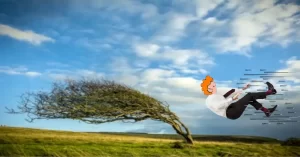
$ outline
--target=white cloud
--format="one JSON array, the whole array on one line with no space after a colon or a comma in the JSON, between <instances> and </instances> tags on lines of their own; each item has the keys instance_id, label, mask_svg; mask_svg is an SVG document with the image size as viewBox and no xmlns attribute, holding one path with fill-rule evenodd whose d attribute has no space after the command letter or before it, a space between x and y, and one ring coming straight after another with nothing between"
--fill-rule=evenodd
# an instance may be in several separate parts
<instances>
[{"instance_id":1,"label":"white cloud","mask_svg":"<svg viewBox=\"0 0 300 157\"><path fill-rule=\"evenodd\" d=\"M300 20L300 16L293 15L300 11L300 6L292 3L286 4L277 4L276 6L274 1L263 0L257 3L253 1L231 1L224 6L230 8L235 8L236 10L230 20L230 35L228 36L222 37L216 40L215 43L221 52L235 52L246 55L250 52L252 46L266 46L272 44L278 44L284 47L291 43L296 42L300 36L296 33L299 27L299 23L296 22Z\"/></svg>"},{"instance_id":2,"label":"white cloud","mask_svg":"<svg viewBox=\"0 0 300 157\"><path fill-rule=\"evenodd\" d=\"M28 42L34 45L39 45L44 42L54 42L55 40L49 37L39 34L36 33L30 30L21 30L11 27L7 25L0 24L0 35L8 36L15 39Z\"/></svg>"},{"instance_id":3,"label":"white cloud","mask_svg":"<svg viewBox=\"0 0 300 157\"><path fill-rule=\"evenodd\" d=\"M176 70L178 72L185 74L208 74L208 71L202 68L189 66L188 65L186 66L169 65L168 65L161 65L160 68L170 70Z\"/></svg>"},{"instance_id":4,"label":"white cloud","mask_svg":"<svg viewBox=\"0 0 300 157\"><path fill-rule=\"evenodd\" d=\"M141 69L138 67L133 67L128 60L124 58L120 59L115 58L115 62L112 63L111 68L117 72L113 76L109 76L105 78L110 78L118 82L127 84L141 91L162 101L166 101L172 105L176 105L181 104L181 105L188 104L194 104L199 102L199 98L201 101L201 94L199 94L200 90L198 92L199 86L196 80L192 78L186 77L181 77L175 70L171 70L158 68L151 68ZM126 72L119 71L120 64L124 67ZM122 63L116 64L119 60Z\"/></svg>"},{"instance_id":5,"label":"white cloud","mask_svg":"<svg viewBox=\"0 0 300 157\"><path fill-rule=\"evenodd\" d=\"M167 60L171 60L175 65L187 65L193 63L190 61L196 61L197 65L213 65L214 63L213 58L211 57L206 53L196 49L177 49L169 47L165 47L163 52L157 56L159 57Z\"/></svg>"},{"instance_id":6,"label":"white cloud","mask_svg":"<svg viewBox=\"0 0 300 157\"><path fill-rule=\"evenodd\" d=\"M94 77L99 78L104 77L104 74L103 73L99 73L94 71L85 69L80 69L82 70L77 70L77 73L83 76L88 77L92 77L90 78Z\"/></svg>"},{"instance_id":7,"label":"white cloud","mask_svg":"<svg viewBox=\"0 0 300 157\"><path fill-rule=\"evenodd\" d=\"M141 86L137 86L136 88L147 94L156 98L161 101L166 102L173 106L190 105L192 104L197 105L201 105L201 107L204 103L205 98L204 97L201 93L201 91L199 87L200 80L195 80L191 83L187 82L188 80L192 80L194 79L183 77L181 77L177 76L178 77L171 76L167 77L165 76L163 77L150 79L150 78L145 79L147 75L141 75L140 77L145 81L141 83ZM189 83L186 85L184 84Z\"/></svg>"},{"instance_id":8,"label":"white cloud","mask_svg":"<svg viewBox=\"0 0 300 157\"><path fill-rule=\"evenodd\" d=\"M190 89L195 89L192 91L197 91L198 93L199 89L198 88L194 88L199 86L199 80L197 80L191 77L172 77L167 79L167 83L172 86L180 88L186 88L192 90Z\"/></svg>"},{"instance_id":9,"label":"white cloud","mask_svg":"<svg viewBox=\"0 0 300 157\"><path fill-rule=\"evenodd\" d=\"M292 81L296 83L300 83L300 60L296 57L293 57L289 58L289 59L285 61L285 66L287 67L278 70L277 72L279 72L279 73L275 74L275 76L282 75L287 76L283 79L290 81ZM283 73L284 74L280 73L280 72L288 72L287 74Z\"/></svg>"},{"instance_id":10,"label":"white cloud","mask_svg":"<svg viewBox=\"0 0 300 157\"><path fill-rule=\"evenodd\" d=\"M169 77L174 75L175 73L175 71L168 70L158 69L145 69L147 70L143 71L142 76L142 80L147 81L145 82L152 81L160 81L165 79Z\"/></svg>"},{"instance_id":11,"label":"white cloud","mask_svg":"<svg viewBox=\"0 0 300 157\"><path fill-rule=\"evenodd\" d=\"M127 84L141 91L162 101L165 101L172 105L188 105L192 104L197 105L203 105L205 99L202 93L200 88L200 84L203 78L199 79L189 76L182 76L177 69L168 66L159 68L142 68L135 66L134 62L130 62L125 58L115 58L115 61L111 63L111 69L116 72L112 75L106 77L114 80L118 82ZM203 68L198 70L201 71L206 72ZM123 69L119 67L125 67Z\"/></svg>"},{"instance_id":12,"label":"white cloud","mask_svg":"<svg viewBox=\"0 0 300 157\"><path fill-rule=\"evenodd\" d=\"M215 17L209 17L205 19L204 18L203 23L212 26L210 25L217 26L225 24L226 21L224 20L219 20Z\"/></svg>"},{"instance_id":13,"label":"white cloud","mask_svg":"<svg viewBox=\"0 0 300 157\"><path fill-rule=\"evenodd\" d=\"M138 84L140 80L139 75L141 71L145 68L144 65L142 67L138 65L142 63L136 64L138 62L129 62L127 58L123 57L115 57L111 63L110 63L109 67L111 70L112 74L108 74L107 73L106 78L116 80L114 81L124 83L130 86L134 86ZM135 68L132 67L134 64Z\"/></svg>"},{"instance_id":14,"label":"white cloud","mask_svg":"<svg viewBox=\"0 0 300 157\"><path fill-rule=\"evenodd\" d=\"M131 74L136 72L140 70L139 68L134 69L134 68L131 67L131 62L129 62L127 58L123 57L114 57L113 61L111 62L110 67L112 70L110 71L117 73Z\"/></svg>"},{"instance_id":15,"label":"white cloud","mask_svg":"<svg viewBox=\"0 0 300 157\"><path fill-rule=\"evenodd\" d=\"M40 76L42 74L38 72L34 72L28 71L30 72L25 72L24 75L32 77Z\"/></svg>"},{"instance_id":16,"label":"white cloud","mask_svg":"<svg viewBox=\"0 0 300 157\"><path fill-rule=\"evenodd\" d=\"M226 38L221 38L217 39L216 43L214 44L218 49L217 53L224 53L233 52L235 53L244 55L250 57L249 53L250 49L250 47L247 47L256 41L256 38L250 37L228 37Z\"/></svg>"},{"instance_id":17,"label":"white cloud","mask_svg":"<svg viewBox=\"0 0 300 157\"><path fill-rule=\"evenodd\" d=\"M148 59L147 66L151 60L154 63L159 63L159 69L146 69L143 73L146 79L150 79L154 80L165 79L161 74L172 76L183 74L193 75L198 74L208 74L208 71L206 69L214 65L214 59L208 55L208 54L197 49L178 49L167 46L159 46L155 44L145 42L143 43L135 43L134 48L135 53L143 59L143 60ZM140 70L146 67L139 67ZM122 66L117 66L120 67Z\"/></svg>"},{"instance_id":18,"label":"white cloud","mask_svg":"<svg viewBox=\"0 0 300 157\"><path fill-rule=\"evenodd\" d=\"M211 41L213 46L217 48L216 52L223 53L236 53L248 56L250 57L251 47L256 45L261 47L273 44L279 44L282 46L287 46L291 43L299 41L299 33L296 31L300 24L298 21L300 16L294 14L299 11L299 6L291 3L287 4L281 3L277 4L272 0L263 0L258 2L250 1L234 1L214 0L194 0L188 3L184 2L174 3L175 5L179 5L160 15L155 5L127 0L123 2L115 1L110 2L98 1L92 1L86 5L79 1L73 3L82 8L89 10L106 8L108 11L124 12L137 15L139 14L144 17L153 17L145 21L143 32L144 31L150 32L154 31L154 35L139 37L144 39L148 42L140 43L135 42L140 40L136 37L129 39L133 34L116 33L103 40L95 40L87 39L80 41L81 45L95 50L111 48L113 44L135 43L133 46L139 56L155 56L164 45L172 44L174 42L182 41L187 35L187 33L194 33L192 38L198 38L201 40L207 40ZM126 25L126 28L122 32L126 30L132 33L136 31L135 28L143 28L130 23L123 23L126 21L118 19L119 23L112 29L120 28ZM191 11L178 11L177 8L184 8ZM176 62L181 63L180 58ZM213 10L212 14L208 13ZM226 13L226 16L221 15ZM181 62L184 62L184 57Z\"/></svg>"},{"instance_id":19,"label":"white cloud","mask_svg":"<svg viewBox=\"0 0 300 157\"><path fill-rule=\"evenodd\" d=\"M83 38L76 40L76 42L75 43L88 49L94 51L99 52L104 51L104 52L110 49L111 49L111 45L100 39L94 39Z\"/></svg>"},{"instance_id":20,"label":"white cloud","mask_svg":"<svg viewBox=\"0 0 300 157\"><path fill-rule=\"evenodd\" d=\"M141 60L136 60L134 63L135 66L139 68L146 68L150 66L150 64L151 64L149 60L143 59Z\"/></svg>"},{"instance_id":21,"label":"white cloud","mask_svg":"<svg viewBox=\"0 0 300 157\"><path fill-rule=\"evenodd\" d=\"M156 55L156 54L160 47L158 45L154 44L144 43L140 43L142 44L138 44L134 45L135 52L136 52L138 56L145 57L150 57Z\"/></svg>"},{"instance_id":22,"label":"white cloud","mask_svg":"<svg viewBox=\"0 0 300 157\"><path fill-rule=\"evenodd\" d=\"M58 80L62 81L71 78L67 76L69 75L65 74L54 73L52 74L47 75L52 79L57 80Z\"/></svg>"},{"instance_id":23,"label":"white cloud","mask_svg":"<svg viewBox=\"0 0 300 157\"><path fill-rule=\"evenodd\" d=\"M80 79L84 78L91 79L97 78L95 79L100 79L105 77L105 74L100 72L93 71L88 69L82 69L72 70L54 69L49 69L45 71L46 76L50 78L50 79L62 81L66 79Z\"/></svg>"},{"instance_id":24,"label":"white cloud","mask_svg":"<svg viewBox=\"0 0 300 157\"><path fill-rule=\"evenodd\" d=\"M115 0L108 1L96 0L92 0L87 3L83 2L79 0L75 0L71 2L71 7L76 11L78 11L86 13L97 10L100 10L104 8L110 11L123 13L123 12L131 14L140 14L142 18L146 19L157 16L157 7L151 4L148 4L137 1L131 0L121 0L123 1Z\"/></svg>"},{"instance_id":25,"label":"white cloud","mask_svg":"<svg viewBox=\"0 0 300 157\"><path fill-rule=\"evenodd\" d=\"M163 25L156 34L152 37L152 41L165 43L174 42L179 40L183 37L185 36L185 31L187 26L192 22L197 20L198 18L194 16L189 14L177 13L172 12L168 14L167 14L164 20L165 23Z\"/></svg>"},{"instance_id":26,"label":"white cloud","mask_svg":"<svg viewBox=\"0 0 300 157\"><path fill-rule=\"evenodd\" d=\"M182 65L189 66L209 65L213 65L215 64L213 58L211 57L206 53L196 49L178 49L167 46L161 47L155 44L147 43L149 44L143 44L145 43L139 44L139 43L135 45L134 44L135 53L139 56L144 57L148 59L154 60L171 61L173 65L180 66L184 66ZM202 70L200 71L206 73L204 72L206 71ZM184 72L184 68L179 68L182 69ZM190 69L185 69L186 71Z\"/></svg>"},{"instance_id":27,"label":"white cloud","mask_svg":"<svg viewBox=\"0 0 300 157\"><path fill-rule=\"evenodd\" d=\"M213 10L225 0L194 0L196 5L196 8L197 16L201 18L207 15L209 11Z\"/></svg>"},{"instance_id":28,"label":"white cloud","mask_svg":"<svg viewBox=\"0 0 300 157\"><path fill-rule=\"evenodd\" d=\"M193 35L197 34L201 40L209 40L217 51L219 53L235 53L251 57L250 53L252 46L258 46L263 47L272 44L278 44L285 47L294 42L299 42L300 37L298 31L297 31L300 26L300 16L295 14L300 11L300 6L293 3L277 3L272 0L263 0L258 2L250 1L229 1L225 4L223 0L215 0L211 1L205 0L196 0L190 3L193 4L197 4L192 7L196 8L196 16L190 13L184 13L171 11L160 17L162 24L158 31L150 40L150 42L157 43L169 43L180 41L187 35L187 27L194 22L199 25L197 26L193 25L192 29L199 29L197 30L189 30ZM207 14L212 10L216 11L211 15ZM221 16L226 13L229 16ZM191 9L191 5L187 5ZM182 5L182 3L177 3Z\"/></svg>"},{"instance_id":29,"label":"white cloud","mask_svg":"<svg viewBox=\"0 0 300 157\"><path fill-rule=\"evenodd\" d=\"M0 73L4 73L10 75L22 75L30 77L36 77L42 75L41 73L33 71L29 71L27 68L22 66L14 68L7 66L0 66Z\"/></svg>"},{"instance_id":30,"label":"white cloud","mask_svg":"<svg viewBox=\"0 0 300 157\"><path fill-rule=\"evenodd\" d=\"M53 61L55 62L51 61L53 62L49 62L45 63L49 66L60 67L69 67L70 65L63 63L57 62Z\"/></svg>"}]
</instances>

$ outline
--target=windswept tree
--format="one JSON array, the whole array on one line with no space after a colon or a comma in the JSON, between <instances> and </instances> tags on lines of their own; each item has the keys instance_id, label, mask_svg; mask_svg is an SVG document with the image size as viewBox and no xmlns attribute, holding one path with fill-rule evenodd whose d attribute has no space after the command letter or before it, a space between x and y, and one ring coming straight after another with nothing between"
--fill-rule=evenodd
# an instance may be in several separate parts
<instances>
[{"instance_id":1,"label":"windswept tree","mask_svg":"<svg viewBox=\"0 0 300 157\"><path fill-rule=\"evenodd\" d=\"M82 79L80 80L66 80L62 82L54 82L50 92L46 92L26 93L21 96L21 101L16 111L13 109L8 109L8 113L14 114L19 113L24 113L28 115L27 121L32 122L37 119L72 119L81 121L92 124L98 124L117 121L130 122L137 122L148 119L164 122L172 126L176 133L182 136L188 144L193 144L193 140L190 132L186 125L181 122L178 116L169 109L169 105L125 85L103 79L101 80Z\"/></svg>"}]
</instances>

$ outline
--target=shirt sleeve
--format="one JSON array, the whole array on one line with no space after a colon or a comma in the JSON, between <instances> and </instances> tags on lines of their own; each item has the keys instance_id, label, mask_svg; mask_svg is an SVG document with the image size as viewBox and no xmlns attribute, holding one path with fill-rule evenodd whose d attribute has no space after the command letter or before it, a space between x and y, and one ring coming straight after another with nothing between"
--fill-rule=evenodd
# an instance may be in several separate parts
<instances>
[{"instance_id":1,"label":"shirt sleeve","mask_svg":"<svg viewBox=\"0 0 300 157\"><path fill-rule=\"evenodd\" d=\"M245 92L245 90L239 89L238 89L236 93L244 94Z\"/></svg>"},{"instance_id":2,"label":"shirt sleeve","mask_svg":"<svg viewBox=\"0 0 300 157\"><path fill-rule=\"evenodd\" d=\"M226 101L229 105L233 100L233 99L234 98L230 97L226 99Z\"/></svg>"},{"instance_id":3,"label":"shirt sleeve","mask_svg":"<svg viewBox=\"0 0 300 157\"><path fill-rule=\"evenodd\" d=\"M242 89L238 89L237 92L239 93L245 91Z\"/></svg>"},{"instance_id":4,"label":"shirt sleeve","mask_svg":"<svg viewBox=\"0 0 300 157\"><path fill-rule=\"evenodd\" d=\"M225 108L230 105L233 100L231 96L230 98L228 98L220 102L220 101L215 103L219 104L217 105L220 106L221 108Z\"/></svg>"}]
</instances>

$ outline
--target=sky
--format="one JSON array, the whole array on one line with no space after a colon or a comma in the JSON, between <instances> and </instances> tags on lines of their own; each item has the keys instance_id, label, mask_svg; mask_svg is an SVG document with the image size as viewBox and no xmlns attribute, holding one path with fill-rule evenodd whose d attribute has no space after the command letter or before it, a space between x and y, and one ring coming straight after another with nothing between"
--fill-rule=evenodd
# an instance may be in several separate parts
<instances>
[{"instance_id":1,"label":"sky","mask_svg":"<svg viewBox=\"0 0 300 157\"><path fill-rule=\"evenodd\" d=\"M275 123L264 125L258 120L251 120L250 116L244 115L239 119L234 121L218 116L206 108L205 103L206 96L202 93L200 85L205 76L209 75L214 78L218 88L218 92L223 93L246 82L240 80L247 73L262 73L262 69L272 72L290 72L283 77L275 77L281 73L274 75L268 79L280 93L284 93L285 102L279 100L275 102L278 106L278 114L293 116L297 119L297 114L300 110L300 57L299 53L300 45L300 2L295 0L266 0L256 1L246 0L242 1L236 0L125 0L91 0L87 1L79 0L49 0L45 1L35 0L0 0L0 88L0 125L60 130L85 131L136 132L159 133L175 133L171 126L163 123L148 120L133 124L117 122L98 125L86 124L82 122L70 120L38 120L33 123L25 121L26 115L11 115L6 113L5 107L16 108L20 102L19 95L29 91L50 91L52 82L59 81L67 78L78 79L82 77L99 78L106 78L128 85L160 100L168 102L172 111L176 113L191 130L192 134L211 134L265 136L281 139L285 139L289 137L300 137L300 129L299 122L288 122L279 125ZM252 92L267 86L261 82L247 89ZM268 100L262 100L263 105L267 107L274 105ZM294 114L287 109L286 101L290 101ZM245 113L254 114L255 110L250 106ZM254 74L246 77L253 79L262 79ZM255 117L262 117L262 113L255 113ZM285 80L284 86L280 81Z\"/></svg>"}]
</instances>

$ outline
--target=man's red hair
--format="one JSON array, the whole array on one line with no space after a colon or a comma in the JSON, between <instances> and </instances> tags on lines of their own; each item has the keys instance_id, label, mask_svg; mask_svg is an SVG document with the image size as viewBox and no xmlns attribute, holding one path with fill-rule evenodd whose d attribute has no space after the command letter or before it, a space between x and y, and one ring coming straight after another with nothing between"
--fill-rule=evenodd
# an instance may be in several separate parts
<instances>
[{"instance_id":1,"label":"man's red hair","mask_svg":"<svg viewBox=\"0 0 300 157\"><path fill-rule=\"evenodd\" d=\"M202 89L202 91L203 91L205 95L211 95L212 93L208 91L208 87L211 83L212 81L213 83L214 79L208 75L207 75L205 79L203 79L203 81L201 85Z\"/></svg>"}]
</instances>

